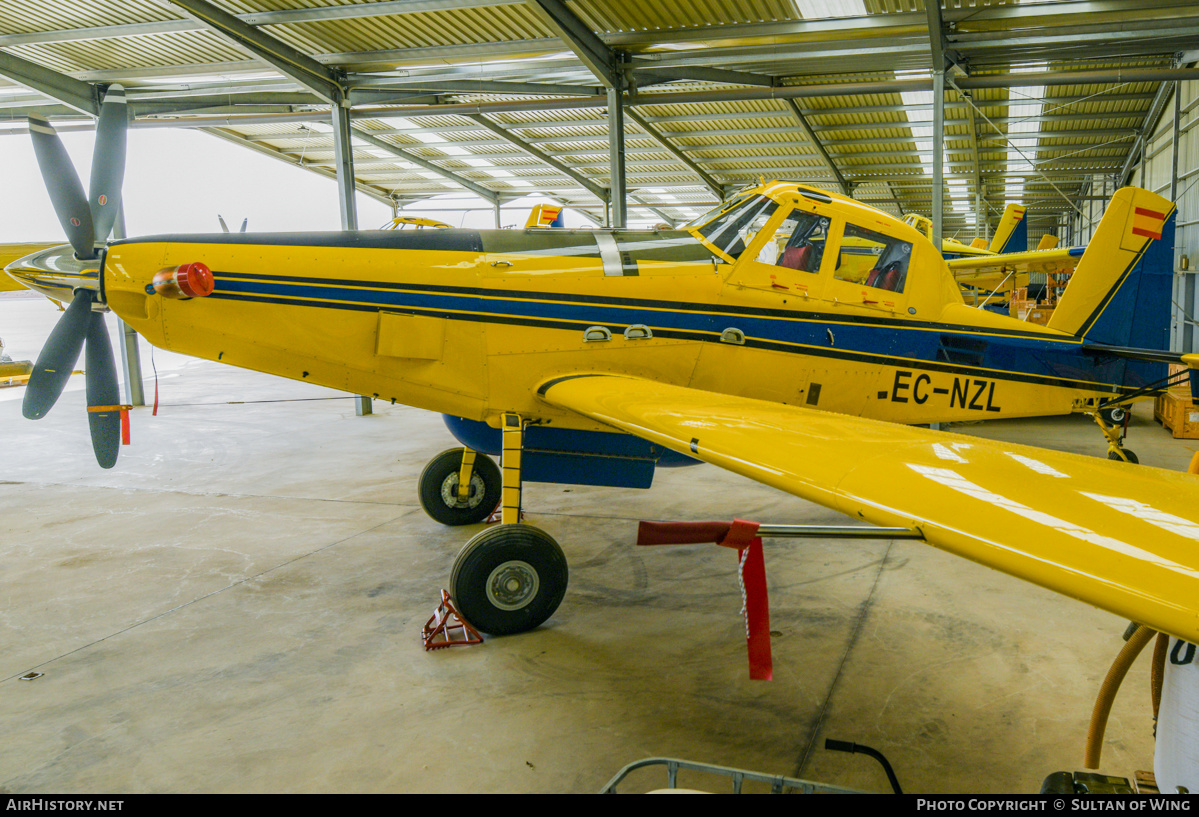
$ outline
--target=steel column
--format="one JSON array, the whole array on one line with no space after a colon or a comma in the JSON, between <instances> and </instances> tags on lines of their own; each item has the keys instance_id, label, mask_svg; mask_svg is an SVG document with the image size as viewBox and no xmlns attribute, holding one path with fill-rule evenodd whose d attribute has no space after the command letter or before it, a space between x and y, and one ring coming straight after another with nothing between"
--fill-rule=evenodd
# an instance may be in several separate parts
<instances>
[{"instance_id":1,"label":"steel column","mask_svg":"<svg viewBox=\"0 0 1199 817\"><path fill-rule=\"evenodd\" d=\"M341 226L343 230L357 230L356 195L352 150L350 109L340 104L332 106L332 122ZM363 416L373 414L371 398L364 395L356 395L354 399L356 416Z\"/></svg>"},{"instance_id":2,"label":"steel column","mask_svg":"<svg viewBox=\"0 0 1199 817\"><path fill-rule=\"evenodd\" d=\"M932 73L933 81L933 104L934 108L932 158L933 163L932 196L932 242L940 253L942 242L944 167L944 99L945 77L943 67L937 65Z\"/></svg>"},{"instance_id":3,"label":"steel column","mask_svg":"<svg viewBox=\"0 0 1199 817\"><path fill-rule=\"evenodd\" d=\"M609 227L622 228L627 227L625 141L624 136L624 114L620 89L608 89L608 124L610 177L609 194L611 205Z\"/></svg>"},{"instance_id":4,"label":"steel column","mask_svg":"<svg viewBox=\"0 0 1199 817\"><path fill-rule=\"evenodd\" d=\"M1177 204L1178 166L1180 131L1181 109L1181 84L1175 80L1174 85L1174 105L1172 135L1170 194L1170 201Z\"/></svg>"},{"instance_id":5,"label":"steel column","mask_svg":"<svg viewBox=\"0 0 1199 817\"><path fill-rule=\"evenodd\" d=\"M354 230L358 228L356 211L355 182L352 149L352 136L350 110L342 105L333 105L332 110L332 123L341 224L342 230Z\"/></svg>"},{"instance_id":6,"label":"steel column","mask_svg":"<svg viewBox=\"0 0 1199 817\"><path fill-rule=\"evenodd\" d=\"M1195 304L1195 285L1197 277L1194 273L1175 275L1176 284L1173 311L1173 322L1175 329L1172 333L1174 341L1172 349L1183 352L1191 352L1195 351L1194 338L1194 327L1188 318L1186 306ZM1178 159L1179 155L1181 108L1181 84L1175 81L1171 155L1170 201L1177 205L1178 185Z\"/></svg>"},{"instance_id":7,"label":"steel column","mask_svg":"<svg viewBox=\"0 0 1199 817\"><path fill-rule=\"evenodd\" d=\"M145 401L137 333L119 317L117 318L119 347L121 355L125 403L135 406L145 406ZM113 235L115 239L127 238L123 202L119 208L117 217L114 223Z\"/></svg>"}]
</instances>

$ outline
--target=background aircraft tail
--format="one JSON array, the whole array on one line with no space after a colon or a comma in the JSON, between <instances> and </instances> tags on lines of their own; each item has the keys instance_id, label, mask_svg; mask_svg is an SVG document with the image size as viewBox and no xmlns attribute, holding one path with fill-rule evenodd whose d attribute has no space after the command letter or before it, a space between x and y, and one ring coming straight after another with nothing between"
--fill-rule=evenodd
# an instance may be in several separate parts
<instances>
[{"instance_id":1,"label":"background aircraft tail","mask_svg":"<svg viewBox=\"0 0 1199 817\"><path fill-rule=\"evenodd\" d=\"M1005 253L1024 252L1028 250L1027 225L1025 218L1026 206L1014 203L1009 203L1006 208L988 249L997 253Z\"/></svg>"},{"instance_id":2,"label":"background aircraft tail","mask_svg":"<svg viewBox=\"0 0 1199 817\"><path fill-rule=\"evenodd\" d=\"M1176 206L1164 198L1141 188L1127 187L1116 192L1076 268L1047 327L1077 335L1097 344L1163 350L1169 349L1170 312ZM1164 364L1129 360L1125 384L1136 385L1164 377Z\"/></svg>"},{"instance_id":3,"label":"background aircraft tail","mask_svg":"<svg viewBox=\"0 0 1199 817\"><path fill-rule=\"evenodd\" d=\"M525 228L538 227L560 228L564 226L563 219L563 206L547 204L536 204L532 210L526 222Z\"/></svg>"}]
</instances>

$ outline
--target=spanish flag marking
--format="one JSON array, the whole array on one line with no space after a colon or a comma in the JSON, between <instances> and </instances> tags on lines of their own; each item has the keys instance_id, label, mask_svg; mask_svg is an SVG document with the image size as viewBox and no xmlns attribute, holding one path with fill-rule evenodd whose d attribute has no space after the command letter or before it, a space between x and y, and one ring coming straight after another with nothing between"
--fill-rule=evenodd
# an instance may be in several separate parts
<instances>
[{"instance_id":1,"label":"spanish flag marking","mask_svg":"<svg viewBox=\"0 0 1199 817\"><path fill-rule=\"evenodd\" d=\"M1018 222L1022 220L1025 213L1025 208L1013 208L1013 215L1014 219Z\"/></svg>"},{"instance_id":2,"label":"spanish flag marking","mask_svg":"<svg viewBox=\"0 0 1199 817\"><path fill-rule=\"evenodd\" d=\"M1166 214L1139 207L1135 209L1131 233L1137 235L1157 240L1161 239L1161 232L1166 216Z\"/></svg>"}]
</instances>

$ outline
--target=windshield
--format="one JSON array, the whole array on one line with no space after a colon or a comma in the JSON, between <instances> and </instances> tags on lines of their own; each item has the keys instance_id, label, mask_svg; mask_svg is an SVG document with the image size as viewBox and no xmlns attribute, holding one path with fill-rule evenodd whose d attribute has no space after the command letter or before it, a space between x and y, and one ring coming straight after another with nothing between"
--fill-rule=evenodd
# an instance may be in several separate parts
<instances>
[{"instance_id":1,"label":"windshield","mask_svg":"<svg viewBox=\"0 0 1199 817\"><path fill-rule=\"evenodd\" d=\"M755 233L774 212L777 208L777 203L761 194L747 198L730 207L714 218L695 228L706 241L733 259L738 258Z\"/></svg>"}]
</instances>

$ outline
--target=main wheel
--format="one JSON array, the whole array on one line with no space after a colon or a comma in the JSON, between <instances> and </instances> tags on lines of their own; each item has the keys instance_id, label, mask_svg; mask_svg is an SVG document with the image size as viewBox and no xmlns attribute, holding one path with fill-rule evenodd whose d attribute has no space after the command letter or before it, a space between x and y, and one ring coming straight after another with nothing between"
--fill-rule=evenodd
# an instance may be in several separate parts
<instances>
[{"instance_id":1,"label":"main wheel","mask_svg":"<svg viewBox=\"0 0 1199 817\"><path fill-rule=\"evenodd\" d=\"M563 599L568 581L568 569L564 554L554 539L540 529L524 524L509 524L484 530L469 541L457 556L451 573L450 592L459 612L476 629L496 636L523 632L537 627L553 614Z\"/></svg>"},{"instance_id":2,"label":"main wheel","mask_svg":"<svg viewBox=\"0 0 1199 817\"><path fill-rule=\"evenodd\" d=\"M1120 426L1125 422L1128 412L1128 408L1121 406L1100 409L1100 414L1104 421L1110 425Z\"/></svg>"},{"instance_id":3,"label":"main wheel","mask_svg":"<svg viewBox=\"0 0 1199 817\"><path fill-rule=\"evenodd\" d=\"M472 524L483 521L497 506L501 497L502 478L498 466L486 455L478 454L475 459L471 477L469 494L464 501L458 497L459 478L464 449L455 448L443 452L430 461L420 476L418 488L420 503L429 516L440 523L453 526Z\"/></svg>"},{"instance_id":4,"label":"main wheel","mask_svg":"<svg viewBox=\"0 0 1199 817\"><path fill-rule=\"evenodd\" d=\"M1139 461L1135 453L1127 449L1123 449L1123 452L1126 457L1128 462L1134 464L1139 464ZM1123 460L1115 451L1108 451L1108 459L1113 460Z\"/></svg>"}]
</instances>

